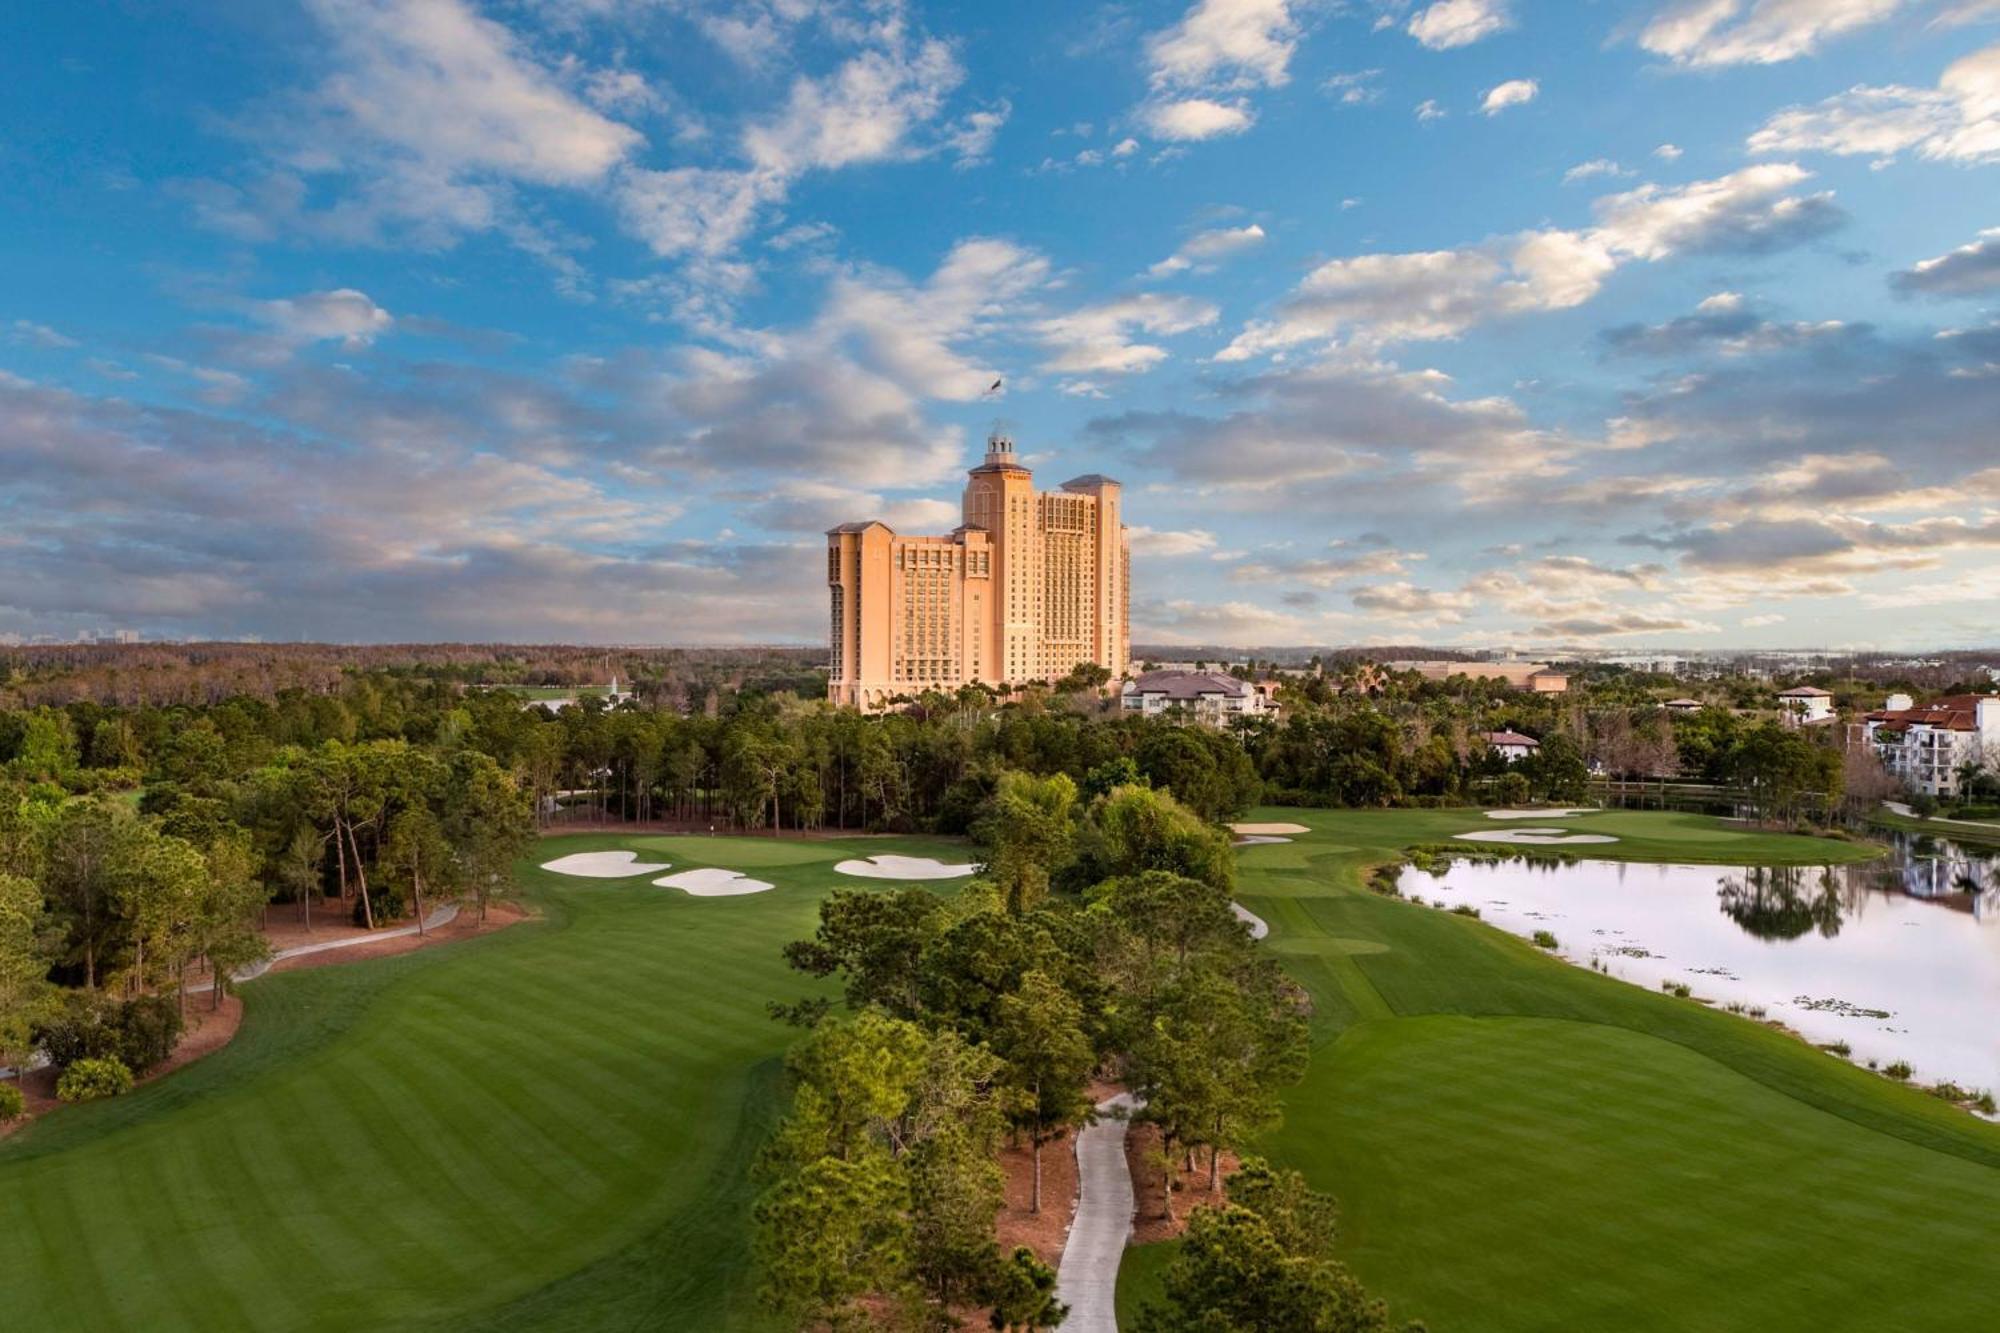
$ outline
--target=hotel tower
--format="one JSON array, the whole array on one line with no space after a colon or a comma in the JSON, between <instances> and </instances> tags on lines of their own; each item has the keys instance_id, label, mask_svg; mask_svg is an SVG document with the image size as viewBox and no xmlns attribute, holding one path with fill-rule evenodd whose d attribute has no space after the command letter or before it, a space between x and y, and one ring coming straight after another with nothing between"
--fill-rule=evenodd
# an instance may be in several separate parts
<instances>
[{"instance_id":1,"label":"hotel tower","mask_svg":"<svg viewBox=\"0 0 2000 1333\"><path fill-rule=\"evenodd\" d=\"M873 710L900 696L976 682L992 685L1056 681L1080 663L1099 663L1117 677L1129 661L1129 553L1117 482L1093 473L1064 483L1059 491L1038 492L1009 439L996 431L964 491L962 525L946 536L902 536L877 520L844 524L828 532L831 656L828 697L833 703Z\"/></svg>"}]
</instances>

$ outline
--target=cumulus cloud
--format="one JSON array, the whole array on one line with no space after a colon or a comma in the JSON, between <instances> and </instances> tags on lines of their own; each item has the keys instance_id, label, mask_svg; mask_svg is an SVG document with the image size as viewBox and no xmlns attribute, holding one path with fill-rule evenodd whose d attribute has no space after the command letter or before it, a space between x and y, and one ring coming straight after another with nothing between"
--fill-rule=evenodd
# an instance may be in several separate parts
<instances>
[{"instance_id":1,"label":"cumulus cloud","mask_svg":"<svg viewBox=\"0 0 2000 1333\"><path fill-rule=\"evenodd\" d=\"M1409 34L1430 50L1446 50L1470 45L1512 26L1506 0L1439 0L1412 16L1407 26Z\"/></svg>"},{"instance_id":2,"label":"cumulus cloud","mask_svg":"<svg viewBox=\"0 0 2000 1333\"><path fill-rule=\"evenodd\" d=\"M1957 59L1943 71L1936 88L1859 85L1815 104L1781 110L1748 138L1748 149L1755 154L1818 152L1890 159L1908 150L1925 159L1961 165L1976 165L2000 161L2000 44Z\"/></svg>"},{"instance_id":3,"label":"cumulus cloud","mask_svg":"<svg viewBox=\"0 0 2000 1333\"><path fill-rule=\"evenodd\" d=\"M1215 266L1213 262L1260 245L1267 236L1260 224L1253 223L1240 227L1207 229L1189 238L1173 255L1150 266L1147 273L1159 277L1190 270L1205 271Z\"/></svg>"},{"instance_id":4,"label":"cumulus cloud","mask_svg":"<svg viewBox=\"0 0 2000 1333\"><path fill-rule=\"evenodd\" d=\"M1531 79L1512 79L1495 86L1486 93L1481 106L1482 113L1491 117L1512 106L1524 105L1535 100L1539 92L1538 81Z\"/></svg>"},{"instance_id":5,"label":"cumulus cloud","mask_svg":"<svg viewBox=\"0 0 2000 1333\"><path fill-rule=\"evenodd\" d=\"M273 328L282 337L300 342L338 341L350 349L366 346L393 326L394 318L364 293L349 287L332 290L309 292L296 297L258 302L253 309L258 319Z\"/></svg>"},{"instance_id":6,"label":"cumulus cloud","mask_svg":"<svg viewBox=\"0 0 2000 1333\"><path fill-rule=\"evenodd\" d=\"M1614 160L1606 158L1594 158L1578 164L1566 170L1562 179L1565 184L1601 176L1614 178L1629 176L1635 173L1622 167Z\"/></svg>"},{"instance_id":7,"label":"cumulus cloud","mask_svg":"<svg viewBox=\"0 0 2000 1333\"><path fill-rule=\"evenodd\" d=\"M1134 526L1129 529L1130 546L1135 553L1145 556L1159 558L1175 558L1199 555L1214 555L1219 543L1214 533L1200 529L1176 530L1158 530L1143 526Z\"/></svg>"},{"instance_id":8,"label":"cumulus cloud","mask_svg":"<svg viewBox=\"0 0 2000 1333\"><path fill-rule=\"evenodd\" d=\"M1138 113L1147 128L1157 137L1175 142L1196 141L1242 133L1254 124L1254 114L1243 99L1227 102L1207 98L1188 98L1147 104Z\"/></svg>"},{"instance_id":9,"label":"cumulus cloud","mask_svg":"<svg viewBox=\"0 0 2000 1333\"><path fill-rule=\"evenodd\" d=\"M862 163L910 158L928 150L914 143L915 132L940 116L947 96L963 81L964 72L945 42L910 35L899 22L886 23L870 35L873 44L850 57L826 77L796 77L780 111L752 121L741 133L738 147L747 167L681 167L663 171L634 167L621 172L616 188L626 226L659 256L719 257L735 249L771 207L784 202L797 178L811 171L831 171ZM978 111L946 132L942 143L969 166L981 159L1006 115L1001 110Z\"/></svg>"},{"instance_id":10,"label":"cumulus cloud","mask_svg":"<svg viewBox=\"0 0 2000 1333\"><path fill-rule=\"evenodd\" d=\"M1295 0L1197 0L1174 26L1151 35L1145 40L1150 96L1135 115L1156 137L1176 141L1194 141L1240 133L1254 124L1255 114L1244 94L1257 89L1280 87L1289 81L1289 67L1300 29L1292 11Z\"/></svg>"},{"instance_id":11,"label":"cumulus cloud","mask_svg":"<svg viewBox=\"0 0 2000 1333\"><path fill-rule=\"evenodd\" d=\"M1165 348L1133 340L1133 334L1175 335L1211 324L1219 313L1215 305L1184 296L1144 293L1080 308L1040 321L1035 330L1050 350L1042 369L1061 374L1127 374L1147 371L1169 356Z\"/></svg>"},{"instance_id":12,"label":"cumulus cloud","mask_svg":"<svg viewBox=\"0 0 2000 1333\"><path fill-rule=\"evenodd\" d=\"M1659 10L1641 29L1638 40L1642 48L1682 66L1695 67L1778 63L1813 54L1830 40L1886 20L1907 6L1908 0L1676 0Z\"/></svg>"},{"instance_id":13,"label":"cumulus cloud","mask_svg":"<svg viewBox=\"0 0 2000 1333\"><path fill-rule=\"evenodd\" d=\"M1684 355L1710 349L1727 356L1738 356L1842 334L1855 327L1841 321L1781 322L1770 319L1739 293L1720 292L1702 300L1693 314L1681 316L1657 325L1625 324L1605 330L1600 336L1613 351L1663 357Z\"/></svg>"},{"instance_id":14,"label":"cumulus cloud","mask_svg":"<svg viewBox=\"0 0 2000 1333\"><path fill-rule=\"evenodd\" d=\"M1900 293L1950 297L1982 295L2000 290L2000 228L1986 229L1972 242L1939 256L1919 261L1910 268L1891 275L1891 286Z\"/></svg>"},{"instance_id":15,"label":"cumulus cloud","mask_svg":"<svg viewBox=\"0 0 2000 1333\"><path fill-rule=\"evenodd\" d=\"M1252 320L1216 358L1232 361L1343 336L1366 344L1451 337L1496 317L1573 307L1591 298L1622 263L1660 261L1682 253L1771 251L1823 234L1844 219L1828 194L1797 193L1810 174L1792 164L1769 164L1671 189L1650 184L1596 200L1597 224L1585 230L1552 229L1518 234L1464 249L1365 255L1328 261L1308 274L1272 319Z\"/></svg>"}]
</instances>

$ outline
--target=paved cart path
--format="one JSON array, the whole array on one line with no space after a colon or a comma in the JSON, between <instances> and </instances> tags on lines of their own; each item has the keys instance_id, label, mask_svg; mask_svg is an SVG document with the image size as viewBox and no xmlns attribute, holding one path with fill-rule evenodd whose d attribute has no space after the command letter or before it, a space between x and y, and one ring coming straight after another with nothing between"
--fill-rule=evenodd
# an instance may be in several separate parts
<instances>
[{"instance_id":1,"label":"paved cart path","mask_svg":"<svg viewBox=\"0 0 2000 1333\"><path fill-rule=\"evenodd\" d=\"M1057 1297L1070 1307L1064 1333L1117 1333L1115 1298L1119 1267L1132 1227L1136 1199L1125 1156L1126 1116L1138 1106L1131 1093L1121 1093L1098 1104L1099 1120L1079 1133L1076 1145L1079 1186L1079 1204L1058 1268Z\"/></svg>"}]
</instances>

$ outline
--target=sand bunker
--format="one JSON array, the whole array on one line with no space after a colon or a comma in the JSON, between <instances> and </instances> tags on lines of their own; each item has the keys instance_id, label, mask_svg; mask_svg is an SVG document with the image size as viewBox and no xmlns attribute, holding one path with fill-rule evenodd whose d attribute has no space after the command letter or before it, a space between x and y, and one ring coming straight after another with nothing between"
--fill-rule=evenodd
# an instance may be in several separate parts
<instances>
[{"instance_id":1,"label":"sand bunker","mask_svg":"<svg viewBox=\"0 0 2000 1333\"><path fill-rule=\"evenodd\" d=\"M1595 808L1535 808L1531 809L1503 809L1486 811L1488 819L1505 820L1540 818L1567 818L1596 812Z\"/></svg>"},{"instance_id":2,"label":"sand bunker","mask_svg":"<svg viewBox=\"0 0 2000 1333\"><path fill-rule=\"evenodd\" d=\"M571 854L543 864L541 869L571 876L597 878L622 878L669 869L670 863L643 863L638 861L636 852L629 851L603 851Z\"/></svg>"},{"instance_id":3,"label":"sand bunker","mask_svg":"<svg viewBox=\"0 0 2000 1333\"><path fill-rule=\"evenodd\" d=\"M1260 940L1268 936L1269 928L1265 921L1239 904L1233 902L1229 905L1237 919L1247 925L1252 938Z\"/></svg>"},{"instance_id":4,"label":"sand bunker","mask_svg":"<svg viewBox=\"0 0 2000 1333\"><path fill-rule=\"evenodd\" d=\"M1238 847L1258 845L1285 844L1294 841L1290 837L1274 835L1247 835L1234 838L1232 845Z\"/></svg>"},{"instance_id":5,"label":"sand bunker","mask_svg":"<svg viewBox=\"0 0 2000 1333\"><path fill-rule=\"evenodd\" d=\"M1241 836L1277 835L1301 835L1311 832L1309 827L1295 823L1272 822L1268 823L1236 823L1229 826L1234 833Z\"/></svg>"},{"instance_id":6,"label":"sand bunker","mask_svg":"<svg viewBox=\"0 0 2000 1333\"><path fill-rule=\"evenodd\" d=\"M768 882L751 879L735 871L715 868L700 868L677 873L654 880L656 886L678 888L693 896L738 896L768 891L776 886Z\"/></svg>"},{"instance_id":7,"label":"sand bunker","mask_svg":"<svg viewBox=\"0 0 2000 1333\"><path fill-rule=\"evenodd\" d=\"M1574 834L1560 828L1525 828L1474 832L1455 835L1455 839L1475 842L1538 845L1567 845L1616 843L1619 839L1613 836L1596 834Z\"/></svg>"},{"instance_id":8,"label":"sand bunker","mask_svg":"<svg viewBox=\"0 0 2000 1333\"><path fill-rule=\"evenodd\" d=\"M843 860L834 867L837 872L852 876L900 880L924 880L956 878L975 874L980 867L976 864L946 864L932 858L895 855L878 855L871 858Z\"/></svg>"}]
</instances>

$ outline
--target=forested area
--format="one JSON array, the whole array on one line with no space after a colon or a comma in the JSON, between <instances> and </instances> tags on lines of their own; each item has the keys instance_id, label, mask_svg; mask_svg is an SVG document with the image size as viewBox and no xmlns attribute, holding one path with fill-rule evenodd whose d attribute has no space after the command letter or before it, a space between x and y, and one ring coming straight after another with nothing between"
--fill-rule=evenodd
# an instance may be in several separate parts
<instances>
[{"instance_id":1,"label":"forested area","mask_svg":"<svg viewBox=\"0 0 2000 1333\"><path fill-rule=\"evenodd\" d=\"M1364 669L1287 681L1281 717L1250 719L1228 731L1122 715L1092 689L927 694L900 711L870 718L798 694L799 661L756 651L609 656L642 672L616 707L595 694L552 712L490 678L499 675L555 687L606 680L607 654L582 650L381 649L393 666L329 665L328 650L222 645L133 656L93 649L11 650L0 728L0 890L8 906L0 936L0 1067L35 1045L64 1062L115 1058L136 1075L170 1049L191 977L207 978L217 1000L230 972L257 958L267 912L291 912L302 925L333 913L370 928L459 896L485 905L536 828L645 823L778 833L836 829L969 833L1009 772L1069 779L1085 809L1112 789L1144 783L1212 822L1258 802L1358 806L1582 800L1593 773L1642 779L1686 778L1724 788L1775 823L1853 813L1888 791L1871 757L1842 748L1833 728L1810 732L1721 706L1670 718L1657 680L1613 675L1562 695L1530 695L1463 678L1440 682ZM1505 727L1540 737L1539 753L1511 765L1483 743L1484 732ZM1105 878L1071 866L1072 892ZM292 667L312 682L273 686ZM180 702L115 702L165 693Z\"/></svg>"},{"instance_id":2,"label":"forested area","mask_svg":"<svg viewBox=\"0 0 2000 1333\"><path fill-rule=\"evenodd\" d=\"M1380 1330L1389 1316L1332 1257L1333 1205L1293 1175L1254 1164L1219 1194L1220 1163L1278 1120L1281 1093L1303 1076L1308 1058L1308 1000L1231 910L1234 864L1229 836L1164 792L1132 781L1084 798L1067 775L1004 774L976 824L986 868L962 893L838 891L823 902L816 934L786 949L795 969L841 983L840 1005L816 996L772 1007L810 1030L789 1058L795 1102L760 1159L756 1233L768 1304L802 1328L949 1329L981 1309L995 1328L1039 1330L1061 1322L1052 1273L1025 1247L1003 1255L993 1235L1003 1179L994 1157L1005 1136L1027 1143L1034 1157L1033 1209L1041 1210L1042 1149L1090 1121L1093 1079L1113 1080L1137 1099L1136 1119L1158 1130L1152 1162L1169 1220L1184 1176L1204 1181L1209 1200L1188 1217L1190 1244L1144 1326L1154 1330Z\"/></svg>"}]
</instances>

